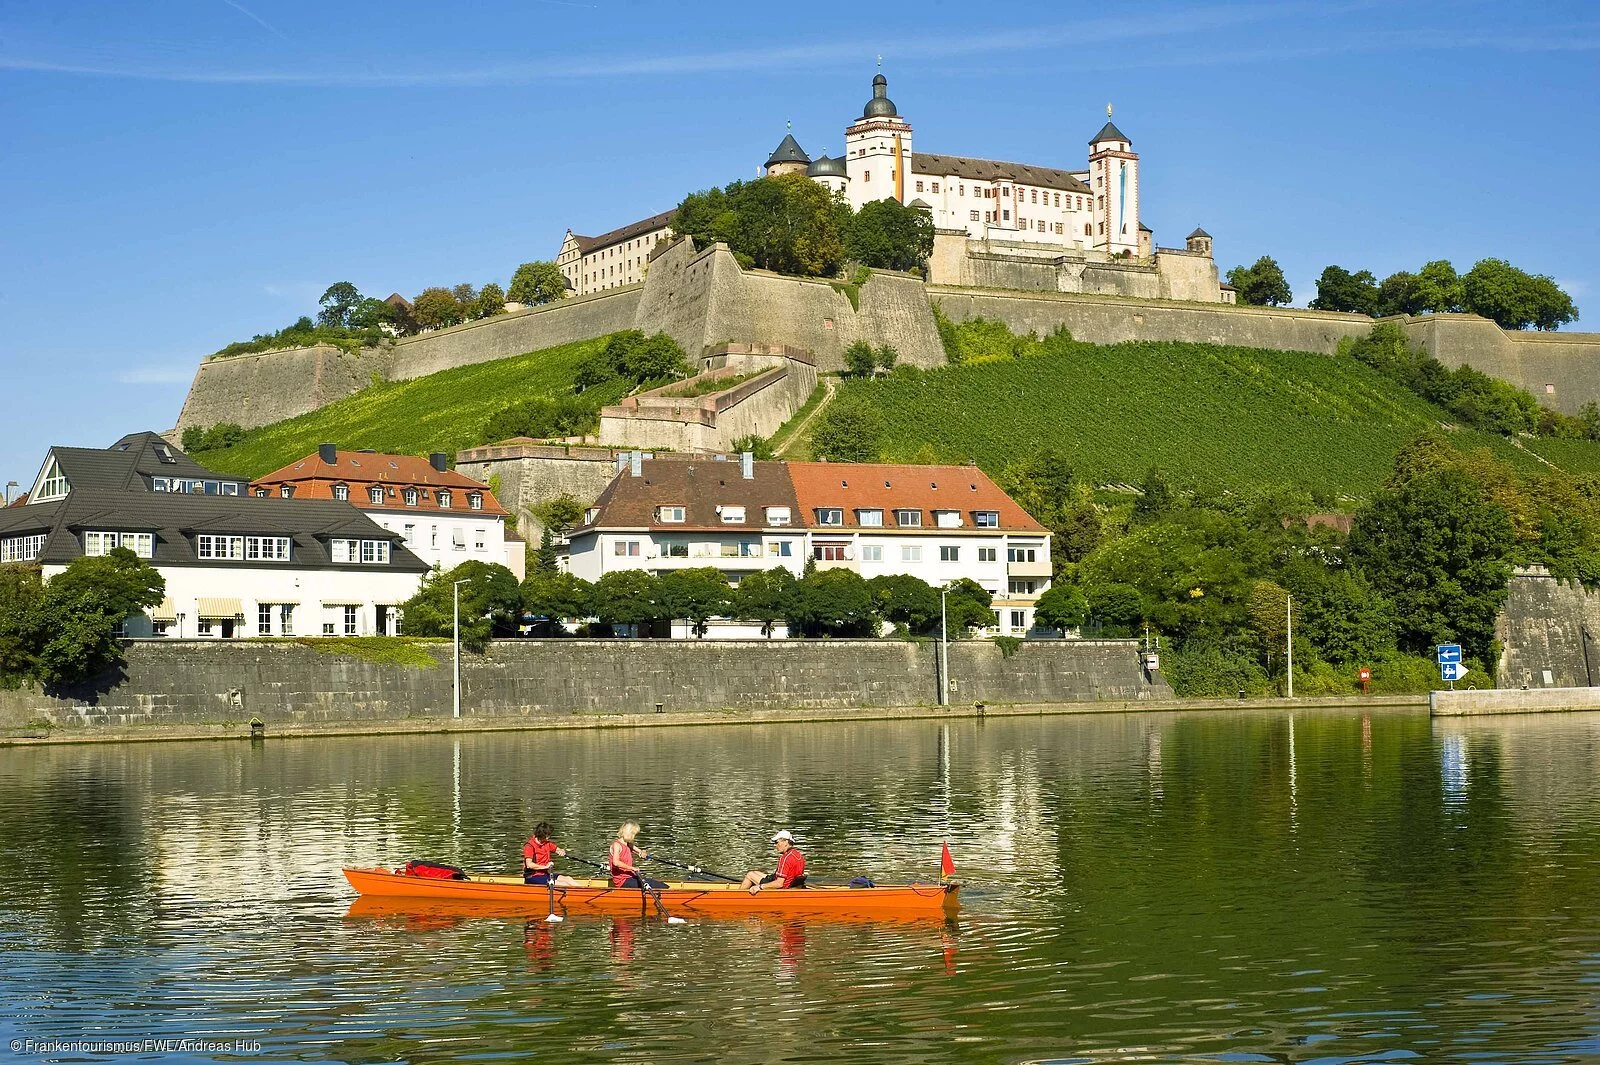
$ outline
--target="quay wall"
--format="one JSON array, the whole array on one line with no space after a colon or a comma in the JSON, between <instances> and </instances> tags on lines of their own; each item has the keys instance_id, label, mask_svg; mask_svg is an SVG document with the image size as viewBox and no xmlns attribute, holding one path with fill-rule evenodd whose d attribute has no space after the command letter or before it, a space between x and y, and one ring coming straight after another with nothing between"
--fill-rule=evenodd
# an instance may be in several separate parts
<instances>
[{"instance_id":1,"label":"quay wall","mask_svg":"<svg viewBox=\"0 0 1600 1065\"><path fill-rule=\"evenodd\" d=\"M931 705L937 701L936 645L889 640L785 641L518 640L493 643L483 655L462 655L462 717L488 719L653 713L658 702L665 714L725 710L834 709ZM272 725L449 718L453 707L449 645L424 644L437 663L433 668L417 668L322 652L293 640L252 641L143 641L128 647L126 670L116 685L49 696L35 691L0 691L0 729L47 722L62 729L156 725L244 724L253 718ZM1135 641L1029 641L1007 659L994 642L974 640L950 644L951 703L1042 703L1171 698L1171 688L1146 680Z\"/></svg>"}]
</instances>

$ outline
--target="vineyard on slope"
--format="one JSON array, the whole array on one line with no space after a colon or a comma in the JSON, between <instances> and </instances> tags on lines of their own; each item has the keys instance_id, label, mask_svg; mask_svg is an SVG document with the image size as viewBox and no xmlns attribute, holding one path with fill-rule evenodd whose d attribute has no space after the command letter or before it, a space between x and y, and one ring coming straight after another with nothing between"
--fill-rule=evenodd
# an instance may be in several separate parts
<instances>
[{"instance_id":1,"label":"vineyard on slope","mask_svg":"<svg viewBox=\"0 0 1600 1065\"><path fill-rule=\"evenodd\" d=\"M509 405L531 399L570 393L579 367L586 358L606 346L607 336L498 360L450 369L412 380L380 383L335 403L303 415L247 431L240 443L227 448L197 452L197 461L220 472L249 477L262 476L314 451L320 442L335 442L342 450L368 448L383 452L415 455L444 450L453 460L456 450L485 443L484 430L490 416ZM598 404L618 401L631 385L619 379L584 392Z\"/></svg>"},{"instance_id":2,"label":"vineyard on slope","mask_svg":"<svg viewBox=\"0 0 1600 1065\"><path fill-rule=\"evenodd\" d=\"M1136 342L1105 346L1077 343L1050 346L1050 353L986 359L923 372L905 368L883 378L845 381L834 405L860 404L876 412L883 424L882 456L891 461L975 462L992 472L1049 447L1069 457L1079 476L1102 483L1139 483L1150 466L1160 467L1176 485L1233 490L1293 488L1339 496L1363 497L1385 481L1398 448L1421 431L1451 423L1448 412L1400 388L1354 359L1305 353L1176 342ZM1524 440L1522 448L1501 436L1457 429L1450 434L1458 448L1486 447L1524 472L1545 468L1536 455L1573 473L1600 473L1600 445L1582 441Z\"/></svg>"}]
</instances>

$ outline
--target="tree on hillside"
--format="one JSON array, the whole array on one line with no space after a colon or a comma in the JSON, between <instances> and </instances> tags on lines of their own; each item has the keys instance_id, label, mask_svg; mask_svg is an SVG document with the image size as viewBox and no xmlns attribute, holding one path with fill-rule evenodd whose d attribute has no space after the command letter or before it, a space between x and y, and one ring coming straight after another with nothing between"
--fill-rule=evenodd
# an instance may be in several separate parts
<instances>
[{"instance_id":1,"label":"tree on hillside","mask_svg":"<svg viewBox=\"0 0 1600 1065\"><path fill-rule=\"evenodd\" d=\"M1385 278L1378 288L1376 315L1381 316L1456 312L1461 310L1462 294L1461 280L1450 262L1442 259L1426 263L1416 274L1405 271L1399 271Z\"/></svg>"},{"instance_id":2,"label":"tree on hillside","mask_svg":"<svg viewBox=\"0 0 1600 1065\"><path fill-rule=\"evenodd\" d=\"M471 283L462 282L452 287L450 291L457 302L464 310L472 306L477 298L477 291Z\"/></svg>"},{"instance_id":3,"label":"tree on hillside","mask_svg":"<svg viewBox=\"0 0 1600 1065\"><path fill-rule=\"evenodd\" d=\"M369 297L361 299L350 311L348 317L348 327L354 330L378 329L386 325L401 333L406 331L397 308L384 300Z\"/></svg>"},{"instance_id":4,"label":"tree on hillside","mask_svg":"<svg viewBox=\"0 0 1600 1065\"><path fill-rule=\"evenodd\" d=\"M725 576L713 567L695 567L670 571L660 578L659 599L662 616L670 620L683 620L689 623L695 637L704 637L709 618L728 615L732 609L734 596Z\"/></svg>"},{"instance_id":5,"label":"tree on hillside","mask_svg":"<svg viewBox=\"0 0 1600 1065\"><path fill-rule=\"evenodd\" d=\"M601 350L588 357L580 367L575 378L575 385L580 392L620 377L635 385L674 380L691 375L686 354L676 341L662 331L648 336L638 330L626 330L613 335Z\"/></svg>"},{"instance_id":6,"label":"tree on hillside","mask_svg":"<svg viewBox=\"0 0 1600 1065\"><path fill-rule=\"evenodd\" d=\"M839 271L845 255L841 231L850 214L848 205L802 173L734 182L724 188L690 194L678 207L673 229L692 237L698 246L724 241L740 260L761 269L802 276L835 276Z\"/></svg>"},{"instance_id":7,"label":"tree on hillside","mask_svg":"<svg viewBox=\"0 0 1600 1065\"><path fill-rule=\"evenodd\" d=\"M1307 305L1313 309L1374 315L1378 305L1378 288L1374 277L1370 271L1362 270L1352 273L1336 265L1328 265L1317 280L1317 296Z\"/></svg>"},{"instance_id":8,"label":"tree on hillside","mask_svg":"<svg viewBox=\"0 0 1600 1065\"><path fill-rule=\"evenodd\" d=\"M509 301L533 306L546 304L566 297L568 292L565 278L560 269L553 261L535 261L521 264L513 275L507 295Z\"/></svg>"},{"instance_id":9,"label":"tree on hillside","mask_svg":"<svg viewBox=\"0 0 1600 1065\"><path fill-rule=\"evenodd\" d=\"M849 258L868 267L914 272L923 270L933 249L935 228L929 211L904 205L893 199L882 199L867 203L849 219L844 228L844 248Z\"/></svg>"},{"instance_id":10,"label":"tree on hillside","mask_svg":"<svg viewBox=\"0 0 1600 1065\"><path fill-rule=\"evenodd\" d=\"M1238 266L1229 270L1226 276L1227 283L1235 289L1238 303L1261 306L1288 305L1292 300L1292 292L1280 267L1272 257L1262 256L1250 267Z\"/></svg>"},{"instance_id":11,"label":"tree on hillside","mask_svg":"<svg viewBox=\"0 0 1600 1065\"><path fill-rule=\"evenodd\" d=\"M847 347L843 354L846 371L849 375L862 378L873 377L877 368L877 358L872 346L866 342L858 340Z\"/></svg>"},{"instance_id":12,"label":"tree on hillside","mask_svg":"<svg viewBox=\"0 0 1600 1065\"><path fill-rule=\"evenodd\" d=\"M1513 542L1513 525L1506 509L1486 494L1484 485L1460 467L1448 467L1424 473L1399 485L1381 490L1356 516L1349 541L1349 556L1395 606L1402 647L1413 653L1423 653L1439 642L1461 642L1472 656L1486 656L1493 638L1495 617L1505 597Z\"/></svg>"},{"instance_id":13,"label":"tree on hillside","mask_svg":"<svg viewBox=\"0 0 1600 1065\"><path fill-rule=\"evenodd\" d=\"M1175 496L1165 475L1158 467L1151 466L1147 471L1133 509L1133 517L1136 522L1141 522L1153 520L1172 510L1175 505Z\"/></svg>"},{"instance_id":14,"label":"tree on hillside","mask_svg":"<svg viewBox=\"0 0 1600 1065\"><path fill-rule=\"evenodd\" d=\"M418 328L422 330L438 329L458 324L463 320L464 311L458 299L446 288L435 286L423 290L412 302L412 316Z\"/></svg>"},{"instance_id":15,"label":"tree on hillside","mask_svg":"<svg viewBox=\"0 0 1600 1065\"><path fill-rule=\"evenodd\" d=\"M779 566L772 569L754 572L742 579L737 590L734 612L740 618L761 623L763 636L771 637L775 624L780 621L789 621L797 616L799 605L799 581L789 569Z\"/></svg>"},{"instance_id":16,"label":"tree on hillside","mask_svg":"<svg viewBox=\"0 0 1600 1065\"><path fill-rule=\"evenodd\" d=\"M351 282L343 281L331 285L320 297L319 304L322 308L318 316L319 322L325 326L340 328L350 327L350 314L363 299L357 288Z\"/></svg>"},{"instance_id":17,"label":"tree on hillside","mask_svg":"<svg viewBox=\"0 0 1600 1065\"><path fill-rule=\"evenodd\" d=\"M581 397L565 394L553 397L538 397L503 408L489 417L482 435L487 443L518 437L541 439L586 434L598 426L598 408Z\"/></svg>"},{"instance_id":18,"label":"tree on hillside","mask_svg":"<svg viewBox=\"0 0 1600 1065\"><path fill-rule=\"evenodd\" d=\"M1462 304L1465 311L1493 320L1503 328L1552 330L1578 317L1578 311L1570 296L1558 287L1549 276L1531 275L1502 260L1490 258L1479 261L1461 280Z\"/></svg>"},{"instance_id":19,"label":"tree on hillside","mask_svg":"<svg viewBox=\"0 0 1600 1065\"><path fill-rule=\"evenodd\" d=\"M491 637L514 635L521 610L522 598L520 586L510 570L501 565L469 560L447 571L436 570L425 576L417 592L403 606L403 629L407 635L449 637L453 635L454 605L454 582L466 580L460 589L460 631L462 645L474 651L482 651Z\"/></svg>"},{"instance_id":20,"label":"tree on hillside","mask_svg":"<svg viewBox=\"0 0 1600 1065\"><path fill-rule=\"evenodd\" d=\"M482 319L505 313L506 293L497 283L489 282L482 287L470 305L470 317L474 319Z\"/></svg>"},{"instance_id":21,"label":"tree on hillside","mask_svg":"<svg viewBox=\"0 0 1600 1065\"><path fill-rule=\"evenodd\" d=\"M883 430L882 420L876 411L862 404L836 401L818 416L811 442L812 456L818 460L840 462L873 462L880 460Z\"/></svg>"}]
</instances>

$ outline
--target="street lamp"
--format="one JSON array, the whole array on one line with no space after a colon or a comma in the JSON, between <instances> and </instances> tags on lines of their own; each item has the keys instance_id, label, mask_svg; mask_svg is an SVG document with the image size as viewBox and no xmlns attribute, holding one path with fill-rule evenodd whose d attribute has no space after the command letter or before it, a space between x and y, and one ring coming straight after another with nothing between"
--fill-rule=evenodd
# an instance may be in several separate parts
<instances>
[{"instance_id":1,"label":"street lamp","mask_svg":"<svg viewBox=\"0 0 1600 1065\"><path fill-rule=\"evenodd\" d=\"M460 718L461 714L460 694L461 682L460 675L459 591L460 585L471 582L469 578L453 582L453 648L454 654L453 671L454 675L453 688L453 718Z\"/></svg>"},{"instance_id":2,"label":"street lamp","mask_svg":"<svg viewBox=\"0 0 1600 1065\"><path fill-rule=\"evenodd\" d=\"M940 594L941 604L941 634L939 680L939 697L940 705L948 705L949 699L948 668L948 638L946 600L948 589L943 587Z\"/></svg>"}]
</instances>

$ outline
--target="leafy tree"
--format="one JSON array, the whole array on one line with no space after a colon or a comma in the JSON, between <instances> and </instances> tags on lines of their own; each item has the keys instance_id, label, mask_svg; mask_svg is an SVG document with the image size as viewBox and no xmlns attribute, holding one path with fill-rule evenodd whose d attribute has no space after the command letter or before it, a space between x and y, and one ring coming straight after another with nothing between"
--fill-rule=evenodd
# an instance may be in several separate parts
<instances>
[{"instance_id":1,"label":"leafy tree","mask_svg":"<svg viewBox=\"0 0 1600 1065\"><path fill-rule=\"evenodd\" d=\"M402 331L399 315L396 307L384 300L370 297L361 300L350 310L347 323L350 328L356 330L376 330L387 324L398 331Z\"/></svg>"},{"instance_id":2,"label":"leafy tree","mask_svg":"<svg viewBox=\"0 0 1600 1065\"><path fill-rule=\"evenodd\" d=\"M1270 580L1256 580L1251 586L1248 594L1247 611L1248 626L1269 673L1273 673L1273 663L1284 650L1288 637L1289 594L1285 588Z\"/></svg>"},{"instance_id":3,"label":"leafy tree","mask_svg":"<svg viewBox=\"0 0 1600 1065\"><path fill-rule=\"evenodd\" d=\"M1264 547L1258 535L1236 516L1198 507L1185 507L1131 530L1129 534L1094 553L1082 565L1092 611L1100 617L1097 588L1109 584L1127 584L1141 593L1147 618L1164 632L1186 637L1204 631L1216 632L1238 629L1244 621L1246 600L1254 575L1264 564Z\"/></svg>"},{"instance_id":4,"label":"leafy tree","mask_svg":"<svg viewBox=\"0 0 1600 1065\"><path fill-rule=\"evenodd\" d=\"M735 612L742 619L761 622L763 635L770 637L776 622L795 619L799 610L799 581L789 569L782 566L755 572L743 578L737 590Z\"/></svg>"},{"instance_id":5,"label":"leafy tree","mask_svg":"<svg viewBox=\"0 0 1600 1065\"><path fill-rule=\"evenodd\" d=\"M1169 483L1160 469L1152 466L1147 471L1141 487L1141 491L1135 502L1133 514L1136 521L1150 521L1172 510L1175 505L1175 498Z\"/></svg>"},{"instance_id":6,"label":"leafy tree","mask_svg":"<svg viewBox=\"0 0 1600 1065\"><path fill-rule=\"evenodd\" d=\"M664 615L660 603L660 581L650 573L640 570L618 570L603 575L595 584L591 608L595 617L603 624L649 626Z\"/></svg>"},{"instance_id":7,"label":"leafy tree","mask_svg":"<svg viewBox=\"0 0 1600 1065\"><path fill-rule=\"evenodd\" d=\"M417 592L403 606L403 628L408 635L449 637L453 634L454 582L467 581L460 588L460 631L462 646L481 653L491 637L515 635L523 598L516 577L504 566L470 559L447 571L436 570L425 576Z\"/></svg>"},{"instance_id":8,"label":"leafy tree","mask_svg":"<svg viewBox=\"0 0 1600 1065\"><path fill-rule=\"evenodd\" d=\"M1107 629L1107 635L1130 635L1149 615L1145 600L1139 589L1129 584L1114 581L1094 584L1085 589L1085 596L1089 603L1089 617Z\"/></svg>"},{"instance_id":9,"label":"leafy tree","mask_svg":"<svg viewBox=\"0 0 1600 1065\"><path fill-rule=\"evenodd\" d=\"M351 282L343 281L331 285L320 297L319 304L322 308L318 315L318 320L325 326L344 328L349 326L352 311L361 303L363 298L357 288Z\"/></svg>"},{"instance_id":10,"label":"leafy tree","mask_svg":"<svg viewBox=\"0 0 1600 1065\"><path fill-rule=\"evenodd\" d=\"M1292 292L1280 267L1272 257L1262 256L1251 267L1237 266L1227 272L1226 280L1235 290L1238 301L1244 304L1262 306L1277 306L1292 303Z\"/></svg>"},{"instance_id":11,"label":"leafy tree","mask_svg":"<svg viewBox=\"0 0 1600 1065\"><path fill-rule=\"evenodd\" d=\"M764 461L776 459L777 455L768 439L753 433L736 438L733 442L732 448L735 453L751 453L754 459Z\"/></svg>"},{"instance_id":12,"label":"leafy tree","mask_svg":"<svg viewBox=\"0 0 1600 1065\"><path fill-rule=\"evenodd\" d=\"M28 564L0 564L0 688L13 686L37 672L39 650L43 643L47 626L44 609L45 587L39 566Z\"/></svg>"},{"instance_id":13,"label":"leafy tree","mask_svg":"<svg viewBox=\"0 0 1600 1065\"><path fill-rule=\"evenodd\" d=\"M882 421L876 411L864 405L838 402L832 404L819 416L812 436L811 447L813 456L819 460L839 462L875 462L881 457Z\"/></svg>"},{"instance_id":14,"label":"leafy tree","mask_svg":"<svg viewBox=\"0 0 1600 1065\"><path fill-rule=\"evenodd\" d=\"M1036 604L1035 619L1037 624L1064 632L1069 629L1082 627L1089 616L1089 602L1081 587L1073 583L1059 582L1054 584L1041 595Z\"/></svg>"},{"instance_id":15,"label":"leafy tree","mask_svg":"<svg viewBox=\"0 0 1600 1065\"><path fill-rule=\"evenodd\" d=\"M520 589L522 608L526 614L548 618L553 622L582 618L590 615L594 589L590 583L569 573L559 572L540 572L531 575L523 582Z\"/></svg>"},{"instance_id":16,"label":"leafy tree","mask_svg":"<svg viewBox=\"0 0 1600 1065\"><path fill-rule=\"evenodd\" d=\"M973 628L987 628L996 625L996 616L992 606L992 595L975 581L969 578L960 578L947 585L944 606L946 624L950 633L954 635Z\"/></svg>"},{"instance_id":17,"label":"leafy tree","mask_svg":"<svg viewBox=\"0 0 1600 1065\"><path fill-rule=\"evenodd\" d=\"M458 324L463 320L464 312L461 303L451 291L442 287L430 287L420 292L412 302L412 316L418 328L424 330L443 328Z\"/></svg>"},{"instance_id":18,"label":"leafy tree","mask_svg":"<svg viewBox=\"0 0 1600 1065\"><path fill-rule=\"evenodd\" d=\"M848 346L842 355L849 375L862 378L873 377L877 367L876 355L871 345L864 341L859 340Z\"/></svg>"},{"instance_id":19,"label":"leafy tree","mask_svg":"<svg viewBox=\"0 0 1600 1065\"><path fill-rule=\"evenodd\" d=\"M876 617L871 589L860 575L850 570L835 568L811 571L800 580L798 590L797 617L809 635L863 636L875 635Z\"/></svg>"},{"instance_id":20,"label":"leafy tree","mask_svg":"<svg viewBox=\"0 0 1600 1065\"><path fill-rule=\"evenodd\" d=\"M625 330L613 335L602 349L589 357L579 368L574 384L580 392L621 377L636 385L688 376L691 372L684 351L670 336L660 332L647 337L641 330Z\"/></svg>"},{"instance_id":21,"label":"leafy tree","mask_svg":"<svg viewBox=\"0 0 1600 1065\"><path fill-rule=\"evenodd\" d=\"M1528 329L1552 330L1578 317L1578 311L1570 296L1558 287L1549 276L1531 275L1502 260L1490 258L1479 261L1461 280L1462 304L1466 311L1491 319L1505 329Z\"/></svg>"},{"instance_id":22,"label":"leafy tree","mask_svg":"<svg viewBox=\"0 0 1600 1065\"><path fill-rule=\"evenodd\" d=\"M1102 533L1102 523L1093 499L1093 487L1076 480L1069 458L1054 449L1047 449L1030 458L1011 464L1001 472L996 482L1032 516L1052 532L1052 559L1058 572L1064 564L1081 561L1099 544Z\"/></svg>"},{"instance_id":23,"label":"leafy tree","mask_svg":"<svg viewBox=\"0 0 1600 1065\"><path fill-rule=\"evenodd\" d=\"M1579 416L1583 425L1586 438L1592 441L1600 441L1600 404L1590 400L1581 407Z\"/></svg>"},{"instance_id":24,"label":"leafy tree","mask_svg":"<svg viewBox=\"0 0 1600 1065\"><path fill-rule=\"evenodd\" d=\"M1344 666L1374 662L1394 651L1396 635L1396 621L1393 604L1376 590L1360 571L1348 569L1329 570L1315 565L1302 568L1310 573L1311 580L1292 584L1296 595L1298 631L1313 643L1326 660Z\"/></svg>"},{"instance_id":25,"label":"leafy tree","mask_svg":"<svg viewBox=\"0 0 1600 1065\"><path fill-rule=\"evenodd\" d=\"M505 313L506 293L497 283L491 282L484 285L470 305L470 317L474 319L482 319Z\"/></svg>"},{"instance_id":26,"label":"leafy tree","mask_svg":"<svg viewBox=\"0 0 1600 1065\"><path fill-rule=\"evenodd\" d=\"M922 270L933 250L935 228L930 213L921 209L903 205L892 198L868 202L848 220L844 232L844 246L847 257L868 267L914 272Z\"/></svg>"},{"instance_id":27,"label":"leafy tree","mask_svg":"<svg viewBox=\"0 0 1600 1065\"><path fill-rule=\"evenodd\" d=\"M568 291L565 278L560 269L553 261L535 261L521 264L513 275L508 294L509 301L533 306L547 304L566 297Z\"/></svg>"},{"instance_id":28,"label":"leafy tree","mask_svg":"<svg viewBox=\"0 0 1600 1065\"><path fill-rule=\"evenodd\" d=\"M871 577L867 583L872 594L875 612L886 621L905 626L909 632L926 632L936 623L940 608L938 593L922 579L906 574L885 574Z\"/></svg>"},{"instance_id":29,"label":"leafy tree","mask_svg":"<svg viewBox=\"0 0 1600 1065\"><path fill-rule=\"evenodd\" d=\"M534 517L543 527L552 529L559 535L563 535L580 522L586 508L582 502L569 493L564 492L559 495L539 503L530 508Z\"/></svg>"},{"instance_id":30,"label":"leafy tree","mask_svg":"<svg viewBox=\"0 0 1600 1065\"><path fill-rule=\"evenodd\" d=\"M181 436L180 449L187 453L192 453L204 450L205 446L205 429L197 425L192 425L185 428Z\"/></svg>"},{"instance_id":31,"label":"leafy tree","mask_svg":"<svg viewBox=\"0 0 1600 1065\"><path fill-rule=\"evenodd\" d=\"M703 636L710 617L727 616L732 608L734 597L725 576L713 567L694 567L668 572L660 578L659 601L663 617L674 620L681 619L690 623L692 630L697 637Z\"/></svg>"},{"instance_id":32,"label":"leafy tree","mask_svg":"<svg viewBox=\"0 0 1600 1065\"><path fill-rule=\"evenodd\" d=\"M88 680L121 663L121 650L115 632L130 615L160 603L165 593L165 582L157 570L121 546L106 555L79 557L45 584L41 610L44 626L35 669L39 680L54 688Z\"/></svg>"},{"instance_id":33,"label":"leafy tree","mask_svg":"<svg viewBox=\"0 0 1600 1065\"><path fill-rule=\"evenodd\" d=\"M1472 427L1505 434L1537 431L1541 423L1541 409L1531 394L1465 365L1450 370L1431 355L1410 346L1403 328L1397 322L1380 322L1360 341L1342 340L1338 350L1368 365L1422 397L1449 410Z\"/></svg>"},{"instance_id":34,"label":"leafy tree","mask_svg":"<svg viewBox=\"0 0 1600 1065\"><path fill-rule=\"evenodd\" d=\"M1318 295L1308 305L1313 309L1357 313L1369 315L1375 314L1378 306L1378 287L1371 271L1363 270L1352 273L1336 265L1330 265L1324 269L1317 283Z\"/></svg>"},{"instance_id":35,"label":"leafy tree","mask_svg":"<svg viewBox=\"0 0 1600 1065\"><path fill-rule=\"evenodd\" d=\"M490 417L483 431L484 441L499 441L521 436L539 439L579 435L591 432L598 426L599 409L588 401L572 394L554 397L538 397L503 408Z\"/></svg>"},{"instance_id":36,"label":"leafy tree","mask_svg":"<svg viewBox=\"0 0 1600 1065\"><path fill-rule=\"evenodd\" d=\"M678 207L673 229L692 237L698 246L724 241L737 256L755 267L798 276L834 276L840 271L845 253L840 230L849 217L849 206L802 173L744 182L739 180L722 189L690 194Z\"/></svg>"},{"instance_id":37,"label":"leafy tree","mask_svg":"<svg viewBox=\"0 0 1600 1065\"><path fill-rule=\"evenodd\" d=\"M878 348L875 355L875 359L878 369L885 374L893 371L899 358L898 352L893 346L885 344Z\"/></svg>"},{"instance_id":38,"label":"leafy tree","mask_svg":"<svg viewBox=\"0 0 1600 1065\"><path fill-rule=\"evenodd\" d=\"M451 287L451 294L464 311L472 306L477 298L477 293L473 285L463 282Z\"/></svg>"},{"instance_id":39,"label":"leafy tree","mask_svg":"<svg viewBox=\"0 0 1600 1065\"><path fill-rule=\"evenodd\" d=\"M1513 542L1513 527L1506 508L1486 495L1483 484L1461 468L1449 467L1422 474L1397 486L1381 490L1356 516L1350 539L1350 558L1395 605L1402 647L1416 654L1439 642L1458 641L1473 655L1485 657L1493 637L1495 616L1505 597Z\"/></svg>"}]
</instances>

